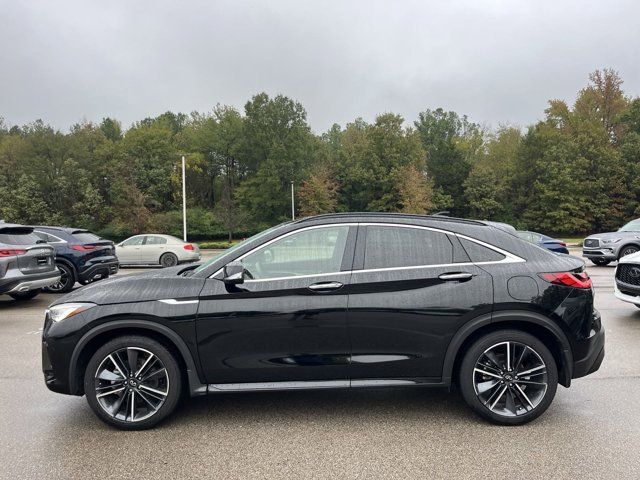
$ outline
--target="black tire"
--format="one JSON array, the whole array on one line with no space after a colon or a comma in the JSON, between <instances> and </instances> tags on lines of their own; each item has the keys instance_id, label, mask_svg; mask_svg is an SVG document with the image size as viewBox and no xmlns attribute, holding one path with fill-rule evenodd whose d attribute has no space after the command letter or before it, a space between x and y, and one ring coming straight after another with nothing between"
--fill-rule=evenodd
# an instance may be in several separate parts
<instances>
[{"instance_id":1,"label":"black tire","mask_svg":"<svg viewBox=\"0 0 640 480\"><path fill-rule=\"evenodd\" d=\"M618 259L628 255L635 253L639 251L639 248L635 245L627 245L621 249Z\"/></svg>"},{"instance_id":2,"label":"black tire","mask_svg":"<svg viewBox=\"0 0 640 480\"><path fill-rule=\"evenodd\" d=\"M172 253L168 252L163 254L162 254L159 261L160 265L164 268L176 266L178 263L178 259L176 255Z\"/></svg>"},{"instance_id":3,"label":"black tire","mask_svg":"<svg viewBox=\"0 0 640 480\"><path fill-rule=\"evenodd\" d=\"M500 330L485 335L472 344L465 354L459 370L458 382L464 399L469 406L482 417L494 423L504 425L517 425L529 422L541 415L549 407L557 391L558 376L556 362L549 350L539 339L527 333L517 330ZM495 376L487 376L479 372L489 371L481 361L489 362L485 353L489 352L496 361L495 366L504 365L507 351L511 352L515 366L511 363L512 371L494 369ZM543 367L535 367L535 372L527 375L522 375L531 369L524 363L530 359L543 362ZM526 361L521 357L522 367L516 358L519 352L526 352ZM504 357L499 356L499 348L505 348ZM506 342L511 342L511 349L507 350ZM485 386L491 382L495 384L491 387ZM483 380L479 384L475 380ZM524 372L517 375L517 371Z\"/></svg>"},{"instance_id":4,"label":"black tire","mask_svg":"<svg viewBox=\"0 0 640 480\"><path fill-rule=\"evenodd\" d=\"M141 430L153 427L172 413L175 409L181 396L182 382L181 373L177 360L162 344L150 338L136 335L117 337L103 345L93 355L87 366L84 377L84 389L87 400L94 413L105 423L116 428L128 430ZM149 375L156 382L150 390L144 379L144 374L148 374L153 368L162 373ZM128 351L136 351L136 368L130 368L131 359ZM146 364L144 354L151 354L157 358ZM129 370L139 369L142 373L136 377L129 375ZM97 390L101 392L112 391L117 393L102 395L103 400L99 400ZM154 403L158 403L157 410L150 412L149 399ZM110 358L118 358L119 368L112 364ZM133 417L128 411L133 397ZM99 372L103 372L101 378L97 378ZM111 413L107 412L108 407L112 407ZM140 410L139 420L135 418ZM124 413L120 413L124 403ZM121 392L116 391L123 385ZM126 351L126 358L121 352ZM109 364L113 371L109 372ZM114 372L121 371L122 375ZM124 381L119 378L124 376Z\"/></svg>"},{"instance_id":5,"label":"black tire","mask_svg":"<svg viewBox=\"0 0 640 480\"><path fill-rule=\"evenodd\" d=\"M611 262L608 260L597 258L593 259L590 259L592 263L598 266L605 266L609 264Z\"/></svg>"},{"instance_id":6,"label":"black tire","mask_svg":"<svg viewBox=\"0 0 640 480\"><path fill-rule=\"evenodd\" d=\"M10 293L9 296L18 301L25 301L30 300L37 296L42 290L40 289L33 289L35 290L31 290L24 292L22 292Z\"/></svg>"},{"instance_id":7,"label":"black tire","mask_svg":"<svg viewBox=\"0 0 640 480\"><path fill-rule=\"evenodd\" d=\"M67 293L71 291L76 282L76 277L74 269L63 263L57 263L56 265L60 271L61 275L61 278L59 282L44 289L46 292L53 293Z\"/></svg>"}]
</instances>

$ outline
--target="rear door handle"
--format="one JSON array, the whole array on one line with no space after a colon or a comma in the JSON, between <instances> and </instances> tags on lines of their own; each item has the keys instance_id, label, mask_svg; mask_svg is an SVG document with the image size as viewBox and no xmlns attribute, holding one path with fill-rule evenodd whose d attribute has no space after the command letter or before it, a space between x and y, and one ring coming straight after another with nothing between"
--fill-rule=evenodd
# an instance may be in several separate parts
<instances>
[{"instance_id":1,"label":"rear door handle","mask_svg":"<svg viewBox=\"0 0 640 480\"><path fill-rule=\"evenodd\" d=\"M470 280L473 276L473 274L466 272L458 272L454 273L447 273L439 275L439 279L446 281L463 281Z\"/></svg>"},{"instance_id":2,"label":"rear door handle","mask_svg":"<svg viewBox=\"0 0 640 480\"><path fill-rule=\"evenodd\" d=\"M343 286L343 283L334 281L332 282L321 282L309 285L307 289L317 292L321 292L337 290Z\"/></svg>"}]
</instances>

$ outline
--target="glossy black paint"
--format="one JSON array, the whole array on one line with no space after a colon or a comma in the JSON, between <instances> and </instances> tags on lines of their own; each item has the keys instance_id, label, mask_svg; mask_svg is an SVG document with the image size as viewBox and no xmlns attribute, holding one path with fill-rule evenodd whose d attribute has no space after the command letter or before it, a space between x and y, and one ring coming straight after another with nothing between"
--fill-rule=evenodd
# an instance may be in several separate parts
<instances>
[{"instance_id":1,"label":"glossy black paint","mask_svg":"<svg viewBox=\"0 0 640 480\"><path fill-rule=\"evenodd\" d=\"M53 303L90 302L98 305L73 318L55 323L46 318L43 336L43 369L50 389L64 393L81 394L80 379L84 360L101 339L129 330L146 331L173 347L188 370L191 394L222 390L241 384L254 384L254 389L280 388L277 382L310 382L309 387L434 384L447 386L455 376L456 363L468 340L488 329L515 327L532 332L547 342L559 365L561 382L568 387L571 379L597 369L603 354L604 332L593 306L593 291L550 284L539 277L538 273L583 270L583 260L548 252L509 233L483 223L438 217L374 214L353 214L316 217L283 225L196 270L191 267L176 267L120 279L111 279L79 289ZM350 224L349 237L339 272L265 281L247 281L238 285L224 283L222 267L262 244L294 230L332 224ZM367 225L373 223L425 227L445 231L453 245L453 256L438 266L364 270L363 240ZM459 238L474 239L502 250L506 261L479 261L474 252L468 252ZM341 287L331 290L315 290L308 288L323 282L339 282ZM451 274L463 274L459 280Z\"/></svg>"}]
</instances>

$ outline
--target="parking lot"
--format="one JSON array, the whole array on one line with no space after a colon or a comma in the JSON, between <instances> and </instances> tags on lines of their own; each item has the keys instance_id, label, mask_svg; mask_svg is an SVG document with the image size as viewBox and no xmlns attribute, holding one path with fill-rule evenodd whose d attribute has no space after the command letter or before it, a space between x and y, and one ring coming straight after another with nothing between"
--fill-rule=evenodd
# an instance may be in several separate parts
<instances>
[{"instance_id":1,"label":"parking lot","mask_svg":"<svg viewBox=\"0 0 640 480\"><path fill-rule=\"evenodd\" d=\"M30 302L18 303L0 296L0 426L0 477L7 478L419 478L529 478L536 479L565 478L595 479L640 477L640 310L613 297L614 264L607 267L588 267L596 288L596 307L601 311L607 335L606 356L599 372L574 382L570 389L559 387L555 401L541 419L521 427L499 427L488 424L471 413L458 394L441 390L409 389L228 394L188 400L175 415L154 430L139 432L117 431L102 424L90 410L84 398L54 394L45 388L40 368L40 337L44 310L55 297L44 293ZM137 274L141 269L125 269L117 275Z\"/></svg>"}]
</instances>

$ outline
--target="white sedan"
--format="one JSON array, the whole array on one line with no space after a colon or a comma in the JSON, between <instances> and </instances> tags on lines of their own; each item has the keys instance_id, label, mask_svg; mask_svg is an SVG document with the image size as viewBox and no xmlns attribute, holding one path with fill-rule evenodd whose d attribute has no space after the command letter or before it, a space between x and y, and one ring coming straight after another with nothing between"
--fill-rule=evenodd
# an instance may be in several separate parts
<instances>
[{"instance_id":1,"label":"white sedan","mask_svg":"<svg viewBox=\"0 0 640 480\"><path fill-rule=\"evenodd\" d=\"M619 259L615 274L614 293L616 297L626 302L632 303L640 308L640 252L627 255Z\"/></svg>"},{"instance_id":2,"label":"white sedan","mask_svg":"<svg viewBox=\"0 0 640 480\"><path fill-rule=\"evenodd\" d=\"M197 244L185 242L178 238L170 235L156 234L145 234L131 237L116 245L116 252L120 265L160 265L163 267L170 267L185 262L192 262L201 260L199 248Z\"/></svg>"}]
</instances>

